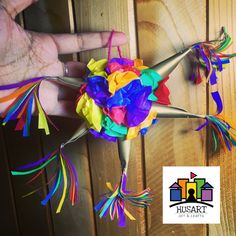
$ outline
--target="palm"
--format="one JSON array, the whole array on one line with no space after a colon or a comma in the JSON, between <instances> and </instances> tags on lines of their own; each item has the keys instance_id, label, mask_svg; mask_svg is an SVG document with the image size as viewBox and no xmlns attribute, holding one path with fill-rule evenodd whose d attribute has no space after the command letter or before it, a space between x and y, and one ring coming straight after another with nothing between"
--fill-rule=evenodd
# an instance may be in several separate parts
<instances>
[{"instance_id":1,"label":"palm","mask_svg":"<svg viewBox=\"0 0 236 236\"><path fill-rule=\"evenodd\" d=\"M64 65L58 58L58 54L63 54L70 53L107 46L108 39L110 32L90 33L77 35L75 34L67 35L69 34L60 35L46 34L27 31L20 27L14 20L15 14L27 6L33 1L25 0L12 1L8 0L0 0L0 64L1 68L0 73L0 85L14 83L31 78L43 76L63 76L64 72ZM58 100L59 89L58 85L48 82L43 82L40 89L40 94L41 100L47 113L57 115L67 115L67 108L72 108L72 102ZM81 63L68 63L69 74L75 76L80 76ZM117 33L115 40L115 44L118 45L124 43L126 39L123 33ZM0 97L1 97L11 92L12 91L0 91ZM0 105L0 113L5 109L8 104Z\"/></svg>"}]
</instances>

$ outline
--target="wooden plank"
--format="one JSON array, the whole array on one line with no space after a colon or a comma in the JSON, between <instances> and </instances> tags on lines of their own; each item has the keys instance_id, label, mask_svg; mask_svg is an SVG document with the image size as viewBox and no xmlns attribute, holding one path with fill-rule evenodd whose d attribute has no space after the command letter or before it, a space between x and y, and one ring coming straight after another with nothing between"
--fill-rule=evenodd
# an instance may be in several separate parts
<instances>
[{"instance_id":1,"label":"wooden plank","mask_svg":"<svg viewBox=\"0 0 236 236\"><path fill-rule=\"evenodd\" d=\"M10 175L10 171L5 148L5 144L3 135L2 130L2 128L0 128L0 152L1 156L0 161L1 170L0 171L0 175L1 183L4 189L0 197L1 207L2 213L0 217L0 230L6 234L7 235L19 235L19 229L17 216L13 190L11 177Z\"/></svg>"},{"instance_id":2,"label":"wooden plank","mask_svg":"<svg viewBox=\"0 0 236 236\"><path fill-rule=\"evenodd\" d=\"M112 29L125 32L130 38L130 45L122 46L122 50L125 56L129 56L133 58L136 56L136 41L134 31L134 15L133 2L126 0L122 1L114 0L106 0L102 1L96 0L83 0L81 1L75 1L76 22L77 28L79 32L93 31L112 30ZM109 180L113 185L119 182L120 178L120 164L118 158L118 154L117 145L113 143L108 143L103 140L95 139L90 136L89 141L90 167L94 197L94 204L98 203L102 194L107 191L105 184ZM145 229L144 215L143 211L140 211L135 214L137 221L133 222L128 221L128 226L124 229L117 228L117 222L111 222L106 219L100 219L96 214L96 219L97 235L144 235ZM142 175L141 148L141 141L138 137L132 144L132 155L129 167L128 180L128 188L135 191L140 191L143 187ZM92 58L99 59L107 57L107 49L98 49L100 50L80 53L80 57L83 62L87 62ZM113 56L118 56L114 48L113 52Z\"/></svg>"},{"instance_id":3,"label":"wooden plank","mask_svg":"<svg viewBox=\"0 0 236 236\"><path fill-rule=\"evenodd\" d=\"M79 201L76 205L72 207L70 202L67 198L60 214L55 214L59 201L59 197L54 198L51 202L55 234L56 236L60 236L68 235L72 236L77 235L95 235L94 217L90 178L88 158L86 139L87 138L83 138L75 143L71 144L65 148L65 152L72 162L77 172L79 181ZM62 142L64 142L70 138L78 127L79 125L79 119L59 118L58 117L53 119L60 130L61 135L55 131L49 136L43 138L44 149L45 153L49 153L56 149ZM47 170L48 175L53 174L51 170Z\"/></svg>"},{"instance_id":4,"label":"wooden plank","mask_svg":"<svg viewBox=\"0 0 236 236\"><path fill-rule=\"evenodd\" d=\"M115 0L110 0L112 1L107 0L103 1L95 0L83 0L81 1L75 1L76 24L78 32L83 32L102 31L102 30L106 31L113 30L122 31L129 35L129 22L131 25L133 20L129 21L133 17L128 15L128 1L126 0L121 1ZM97 49L81 53L80 54L81 61L82 61L87 63L92 57L96 57L98 59L102 58L107 57L106 49ZM123 45L122 50L124 54L123 56L129 56L130 51L129 48L129 44L128 44L124 46ZM119 56L114 48L113 52L113 56ZM129 14L133 14L132 9L131 9Z\"/></svg>"},{"instance_id":5,"label":"wooden plank","mask_svg":"<svg viewBox=\"0 0 236 236\"><path fill-rule=\"evenodd\" d=\"M209 225L209 235L213 236L222 235L235 235L236 229L236 212L235 208L236 200L236 190L235 186L236 182L236 151L234 148L232 152L224 153L222 149L219 153L213 153L209 151L209 165L216 166L220 165L221 169L221 224L215 225ZM235 33L236 23L235 15L236 7L236 2L233 0L220 1L222 0L209 0L209 40L218 37L222 26L226 27L228 32L232 37L234 41L233 47L227 50L230 52L236 51L236 37ZM226 68L222 74L219 74L218 87L224 103L224 109L223 113L228 120L232 120L234 127L236 127L235 116L236 118L236 96L235 92L236 88L236 84L235 80L236 76L236 60L233 58L231 64ZM214 114L216 107L210 99L209 104L209 109L211 114Z\"/></svg>"},{"instance_id":6,"label":"wooden plank","mask_svg":"<svg viewBox=\"0 0 236 236\"><path fill-rule=\"evenodd\" d=\"M90 181L88 161L87 148L86 140L83 139L77 143L66 148L66 152L73 163L78 173L79 181L79 202L75 207L71 207L68 200L63 208L62 212L58 216L55 212L58 203L58 199L51 201L53 222L54 226L54 231L57 236L64 235L94 235L94 221ZM54 0L48 1L44 1L40 1L25 13L26 24L27 28L39 31L54 33L67 32L74 32L74 26L72 8L72 1ZM45 154L53 151L62 142L68 139L76 129L78 125L78 121L74 121L69 119L57 118L55 123L59 126L60 132L54 132L48 137L43 136L43 147ZM66 55L59 58L64 61L71 60L77 56L73 55ZM36 22L31 20L35 18L35 17L41 21ZM47 172L49 176L51 172L48 168Z\"/></svg>"},{"instance_id":7,"label":"wooden plank","mask_svg":"<svg viewBox=\"0 0 236 236\"><path fill-rule=\"evenodd\" d=\"M44 189L40 189L37 193L32 195L28 197L23 198L22 196L42 186L44 179L40 178L36 181L30 185L25 184L31 178L28 176L18 176L20 177L13 176L12 180L15 196L15 203L17 211L17 216L19 223L20 233L23 235L52 235L52 233L48 216L48 208L40 206L40 201L45 195ZM42 156L39 138L39 133L38 135L36 120L33 120L31 135L29 138L23 138L21 132L15 132L14 129L17 122L11 122L7 127L3 129L4 133L5 140L8 159L10 163L10 170L14 170L15 168L27 163L35 161Z\"/></svg>"},{"instance_id":8,"label":"wooden plank","mask_svg":"<svg viewBox=\"0 0 236 236\"><path fill-rule=\"evenodd\" d=\"M205 228L203 225L168 225L162 223L162 166L200 166L205 164L205 132L194 132L194 130L202 121L198 120L182 119L160 119L159 123L154 127L152 127L146 136L144 145L145 149L146 183L153 191L155 197L153 203L148 211L148 235L206 235ZM204 0L197 1L191 0L180 1L176 0L165 0L167 1L155 0L145 1L141 0L137 0L138 44L139 55L147 65L151 66L187 47L194 43L205 39L206 31L206 13L206 4ZM168 85L171 91L171 100L173 105L182 107L192 112L203 114L206 112L206 88L204 84L197 86L193 85L187 80L192 68L188 60L184 60L174 71L171 75Z\"/></svg>"},{"instance_id":9,"label":"wooden plank","mask_svg":"<svg viewBox=\"0 0 236 236\"><path fill-rule=\"evenodd\" d=\"M71 18L72 13L69 14L69 11L72 11L71 6L72 8L72 0L64 1L61 0L57 1L52 0L48 1L44 0L43 1L39 1L35 4L32 5L24 11L24 16L25 26L28 30L32 30L37 32L52 33L70 33L74 30L74 26L73 17ZM72 60L72 55L64 55L59 57L62 60Z\"/></svg>"},{"instance_id":10,"label":"wooden plank","mask_svg":"<svg viewBox=\"0 0 236 236\"><path fill-rule=\"evenodd\" d=\"M52 0L48 1L39 1L35 4L34 4L24 11L24 16L25 22L27 29L39 32L52 33L69 33L71 32L70 27L70 19L68 16L69 13L68 4L69 1L58 1L56 2Z\"/></svg>"}]
</instances>

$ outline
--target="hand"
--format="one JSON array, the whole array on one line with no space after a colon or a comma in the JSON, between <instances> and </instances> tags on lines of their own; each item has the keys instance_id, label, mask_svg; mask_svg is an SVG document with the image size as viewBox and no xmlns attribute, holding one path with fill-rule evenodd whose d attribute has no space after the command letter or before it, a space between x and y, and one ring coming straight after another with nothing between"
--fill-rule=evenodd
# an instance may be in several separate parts
<instances>
[{"instance_id":1,"label":"hand","mask_svg":"<svg viewBox=\"0 0 236 236\"><path fill-rule=\"evenodd\" d=\"M31 0L0 0L0 81L0 85L15 83L32 78L42 76L63 76L64 72L64 64L58 58L58 54L68 54L107 46L109 35L110 37L110 32L85 33L77 34L52 34L38 33L25 30L18 25L14 20L16 15L35 1ZM72 116L75 112L74 101L59 100L59 85L46 81L41 83L40 92L40 99L47 114L63 116ZM79 62L69 62L67 65L69 76L78 77L84 72L85 65ZM113 39L113 46L117 46L126 43L127 40L125 34L120 32L115 32ZM10 103L0 104L0 114L1 114ZM12 92L12 91L0 91L0 98Z\"/></svg>"}]
</instances>

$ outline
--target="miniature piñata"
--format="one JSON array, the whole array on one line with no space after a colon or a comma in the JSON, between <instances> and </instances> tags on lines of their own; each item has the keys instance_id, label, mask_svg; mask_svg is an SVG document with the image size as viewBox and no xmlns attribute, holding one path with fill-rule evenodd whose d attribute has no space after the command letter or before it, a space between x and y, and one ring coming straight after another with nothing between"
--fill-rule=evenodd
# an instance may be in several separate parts
<instances>
[{"instance_id":1,"label":"miniature pi\u00f1ata","mask_svg":"<svg viewBox=\"0 0 236 236\"><path fill-rule=\"evenodd\" d=\"M157 118L202 118L206 122L196 129L198 131L208 125L211 129L215 151L220 143L226 152L236 145L236 132L222 116L223 104L220 94L217 90L212 90L211 95L217 107L217 112L213 115L203 115L193 114L181 108L170 106L169 90L166 84L169 75L185 56L191 53L195 59L191 80L199 85L205 77L210 86L217 85L217 71L221 72L224 68L236 54L225 54L224 52L233 42L224 27L222 35L218 40L197 43L151 68L145 65L141 59L130 59L122 57L120 49L118 48L119 58L111 58L112 32L108 44L108 59L95 60L91 59L87 65L88 72L85 78L52 77L48 76L34 78L15 84L0 86L0 90L15 89L10 95L0 98L0 103L12 101L4 113L3 126L12 120L18 120L15 130L23 132L23 136L29 136L34 103L38 117L38 129L44 129L46 134L50 134L48 122L56 127L45 112L39 96L39 89L41 82L45 80L57 82L73 87L79 91L79 96L75 103L76 111L83 120L82 124L71 138L64 143L60 144L57 149L40 160L20 167L13 171L11 175L29 175L34 174L32 181L42 174L44 170L50 163L54 162L56 167L52 179L53 183L46 197L40 203L45 206L57 191L61 196L56 212L60 212L68 192L72 206L78 201L78 180L75 168L64 152L65 146L75 141L90 132L95 138L102 138L110 142L118 142L119 154L121 165L121 180L114 188L110 183L107 183L108 192L95 207L100 217L110 216L111 220L118 219L118 225L123 228L126 224L126 216L131 220L136 220L127 208L127 203L143 208L149 205L152 199L149 187L139 193L133 193L126 188L127 178L127 171L130 154L130 141L140 134L145 136L149 127L157 123ZM62 191L59 190L62 185Z\"/></svg>"}]
</instances>

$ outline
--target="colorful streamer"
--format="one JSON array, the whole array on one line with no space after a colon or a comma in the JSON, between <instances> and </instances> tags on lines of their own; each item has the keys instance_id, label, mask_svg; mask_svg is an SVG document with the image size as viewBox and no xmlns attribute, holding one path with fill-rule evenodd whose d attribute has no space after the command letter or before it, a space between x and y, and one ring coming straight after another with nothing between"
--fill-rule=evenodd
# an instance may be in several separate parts
<instances>
[{"instance_id":1,"label":"colorful streamer","mask_svg":"<svg viewBox=\"0 0 236 236\"><path fill-rule=\"evenodd\" d=\"M206 75L206 80L212 86L217 84L217 78L216 71L222 71L226 64L229 64L231 58L236 56L236 53L230 54L224 54L224 51L230 47L232 43L232 39L227 33L225 27L223 27L223 33L221 39L215 40L208 42L202 42L194 44L192 48L196 53L196 61L194 64L194 68L195 72L192 73L191 80L197 84L199 84L202 80L203 75L202 75L201 71L205 70L204 71ZM217 114L221 113L223 109L223 105L221 97L218 91L211 92L211 94L214 101L217 107Z\"/></svg>"},{"instance_id":2,"label":"colorful streamer","mask_svg":"<svg viewBox=\"0 0 236 236\"><path fill-rule=\"evenodd\" d=\"M236 146L236 131L229 123L225 121L222 116L218 115L217 116L213 116L209 115L210 116L206 116L206 122L197 129L197 131L201 130L204 127L208 125L211 127L211 133L213 138L214 146L214 151L216 151L219 145L219 143L222 145L225 152L228 150L231 151L231 146Z\"/></svg>"},{"instance_id":3,"label":"colorful streamer","mask_svg":"<svg viewBox=\"0 0 236 236\"><path fill-rule=\"evenodd\" d=\"M135 206L138 207L143 208L149 206L149 205L152 200L150 193L150 189L148 188L139 193L135 194L130 193L130 191L126 190L127 177L125 173L122 174L120 185L116 185L114 189L109 181L106 185L110 192L103 197L100 203L98 203L95 207L95 211L99 212L99 216L100 218L105 217L109 215L111 220L115 220L115 216L118 220L118 226L121 227L125 227L126 225L125 215L131 220L135 220L135 219L131 213L127 210L126 203L130 203Z\"/></svg>"},{"instance_id":4,"label":"colorful streamer","mask_svg":"<svg viewBox=\"0 0 236 236\"><path fill-rule=\"evenodd\" d=\"M12 93L4 97L0 98L0 103L9 102L7 101L12 101L11 103L5 111L3 115L4 119L3 120L2 125L6 125L10 120L18 120L15 130L18 131L23 131L23 136L26 137L30 135L30 126L32 118L33 112L33 105L34 103L39 116L38 121L38 128L45 130L46 135L50 134L48 125L48 121L57 129L45 112L39 99L39 88L42 81L49 77L38 77L40 78L35 78L25 81L13 84L0 86L0 90L4 90L15 89Z\"/></svg>"},{"instance_id":5,"label":"colorful streamer","mask_svg":"<svg viewBox=\"0 0 236 236\"><path fill-rule=\"evenodd\" d=\"M43 174L43 170L47 167L53 162L56 162L56 167L55 172L53 176L49 182L54 179L54 182L46 197L41 201L41 205L46 205L51 198L53 197L56 192L60 192L59 187L62 184L62 191L60 200L57 208L56 213L60 213L66 197L68 190L69 192L70 199L72 206L78 201L78 179L77 174L73 165L69 159L65 155L63 150L63 146L62 146L56 150L52 153L47 155L43 158L35 162L22 166L11 172L15 176L30 175L37 172L37 173L29 182L33 181ZM30 193L26 195L33 194Z\"/></svg>"}]
</instances>

